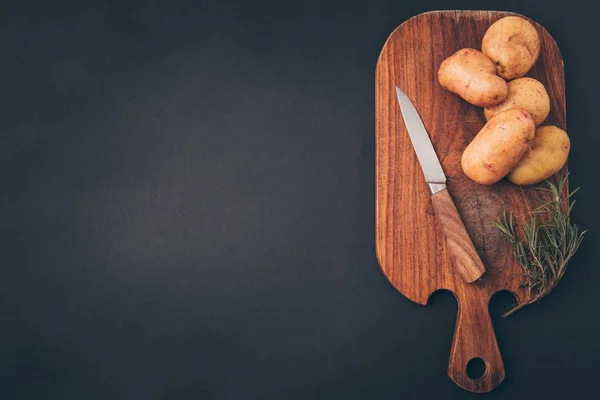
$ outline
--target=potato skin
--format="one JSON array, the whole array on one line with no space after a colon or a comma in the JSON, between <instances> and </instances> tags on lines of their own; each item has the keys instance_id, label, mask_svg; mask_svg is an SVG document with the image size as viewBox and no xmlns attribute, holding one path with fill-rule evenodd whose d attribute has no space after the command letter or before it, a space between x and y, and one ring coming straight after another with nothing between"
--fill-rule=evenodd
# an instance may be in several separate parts
<instances>
[{"instance_id":1,"label":"potato skin","mask_svg":"<svg viewBox=\"0 0 600 400\"><path fill-rule=\"evenodd\" d=\"M570 149L570 139L566 132L555 126L549 125L540 127L536 131L535 136L531 144L531 149L528 149L525 154L513 170L508 174L507 179L514 184L523 185L529 185L537 183L550 177L559 171L566 163Z\"/></svg>"},{"instance_id":2,"label":"potato skin","mask_svg":"<svg viewBox=\"0 0 600 400\"><path fill-rule=\"evenodd\" d=\"M504 100L508 92L508 88L507 84L503 79L496 75L496 71L493 63L488 57L478 50L470 48L463 48L447 58L442 62L438 71L438 81L443 88L459 96L468 102L474 105L483 107L497 104Z\"/></svg>"},{"instance_id":3,"label":"potato skin","mask_svg":"<svg viewBox=\"0 0 600 400\"><path fill-rule=\"evenodd\" d=\"M533 118L536 126L541 125L548 115L550 110L550 100L547 92L543 84L535 79L527 77L523 77L508 82L508 94L504 101L496 105L484 108L484 117L488 120L498 113L505 110L513 108L519 108L528 112Z\"/></svg>"},{"instance_id":4,"label":"potato skin","mask_svg":"<svg viewBox=\"0 0 600 400\"><path fill-rule=\"evenodd\" d=\"M461 165L464 173L471 179L479 184L490 185L497 182L506 176L517 164L527 149L535 134L535 125L532 117L526 111L519 109L511 109L499 113L489 120L464 151L461 160Z\"/></svg>"},{"instance_id":5,"label":"potato skin","mask_svg":"<svg viewBox=\"0 0 600 400\"><path fill-rule=\"evenodd\" d=\"M486 32L482 41L482 52L488 56L496 66L497 74L506 80L510 80L524 76L531 68L537 60L540 53L540 37L538 31L530 22L523 18L515 16L509 16L500 19L491 25Z\"/></svg>"}]
</instances>

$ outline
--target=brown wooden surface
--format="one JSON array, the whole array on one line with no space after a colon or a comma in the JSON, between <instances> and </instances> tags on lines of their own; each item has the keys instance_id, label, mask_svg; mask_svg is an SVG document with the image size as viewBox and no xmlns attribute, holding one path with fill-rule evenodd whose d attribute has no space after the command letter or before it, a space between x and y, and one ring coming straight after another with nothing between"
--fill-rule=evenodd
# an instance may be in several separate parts
<instances>
[{"instance_id":1,"label":"brown wooden surface","mask_svg":"<svg viewBox=\"0 0 600 400\"><path fill-rule=\"evenodd\" d=\"M485 268L477 251L475 248L463 222L447 190L443 190L434 194L431 198L434 210L438 220L438 223L446 241L446 247L456 270L463 278L466 282L470 283L480 278L485 273Z\"/></svg>"},{"instance_id":2,"label":"brown wooden surface","mask_svg":"<svg viewBox=\"0 0 600 400\"><path fill-rule=\"evenodd\" d=\"M444 59L463 47L481 48L481 40L487 28L496 20L511 13L489 11L442 11L420 14L400 25L386 41L376 67L376 250L382 271L402 294L420 304L426 304L430 295L436 290L447 289L454 293L458 303L458 315L449 359L448 374L454 382L468 391L489 392L503 381L505 371L488 310L488 303L493 294L501 290L510 290L519 298L524 294L518 286L520 268L512 257L510 248L503 240L492 222L506 210L512 210L520 222L536 203L532 198L532 190L539 185L527 187L514 186L505 179L491 186L482 186L468 179L462 171L460 161L463 150L485 123L483 109L467 103L457 96L442 89L436 78L437 69ZM487 270L482 279L474 283L465 283L455 269L436 218L429 191L403 123L395 93L395 84L406 93L417 109L429 134L448 179L448 189ZM527 76L535 77L545 85L551 100L551 111L543 125L550 124L566 129L563 59L555 42L541 26L532 21L540 33L542 46L540 57ZM486 372L480 380L471 380L466 373L466 365L473 357L481 357L486 363ZM566 165L560 173L566 173Z\"/></svg>"}]
</instances>

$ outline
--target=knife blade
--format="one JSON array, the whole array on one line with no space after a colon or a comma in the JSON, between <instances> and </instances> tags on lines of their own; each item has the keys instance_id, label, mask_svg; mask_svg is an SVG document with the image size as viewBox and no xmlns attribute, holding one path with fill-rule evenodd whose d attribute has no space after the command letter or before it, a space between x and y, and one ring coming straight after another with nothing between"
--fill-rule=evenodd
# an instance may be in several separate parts
<instances>
[{"instance_id":1,"label":"knife blade","mask_svg":"<svg viewBox=\"0 0 600 400\"><path fill-rule=\"evenodd\" d=\"M429 184L432 195L442 190L446 189L446 178L436 153L421 119L413 104L407 96L400 88L396 87L396 91L401 113L411 141L424 174L426 182Z\"/></svg>"},{"instance_id":2,"label":"knife blade","mask_svg":"<svg viewBox=\"0 0 600 400\"><path fill-rule=\"evenodd\" d=\"M445 239L447 250L455 267L464 280L470 283L480 278L485 273L485 268L475 248L463 222L446 187L446 178L430 138L418 113L410 99L400 88L396 86L396 93L402 117L422 171L431 192L431 200L443 235Z\"/></svg>"}]
</instances>

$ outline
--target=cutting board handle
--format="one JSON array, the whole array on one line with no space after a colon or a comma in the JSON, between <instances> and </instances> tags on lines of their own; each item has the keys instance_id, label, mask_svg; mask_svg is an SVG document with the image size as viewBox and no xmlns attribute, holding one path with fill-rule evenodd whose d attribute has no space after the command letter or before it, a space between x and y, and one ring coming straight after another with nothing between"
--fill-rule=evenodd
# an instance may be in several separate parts
<instances>
[{"instance_id":1,"label":"cutting board handle","mask_svg":"<svg viewBox=\"0 0 600 400\"><path fill-rule=\"evenodd\" d=\"M498 386L503 380L505 376L504 367L488 308L489 296L474 285L470 285L465 290L473 292L466 295L456 296L458 303L457 319L448 368L448 376L459 386L468 391L480 393L489 392ZM478 358L482 359L486 369L481 376L475 379L468 376L467 367L470 361Z\"/></svg>"}]
</instances>

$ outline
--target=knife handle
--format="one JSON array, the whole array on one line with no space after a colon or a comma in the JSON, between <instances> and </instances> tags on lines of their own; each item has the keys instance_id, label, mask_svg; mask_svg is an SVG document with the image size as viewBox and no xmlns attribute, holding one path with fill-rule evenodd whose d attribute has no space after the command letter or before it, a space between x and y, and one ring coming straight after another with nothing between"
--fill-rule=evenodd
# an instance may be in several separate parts
<instances>
[{"instance_id":1,"label":"knife handle","mask_svg":"<svg viewBox=\"0 0 600 400\"><path fill-rule=\"evenodd\" d=\"M466 282L470 283L480 278L486 270L479 256L451 198L446 188L436 193L431 196L432 202L444 237L446 242L447 248L456 269Z\"/></svg>"}]
</instances>

